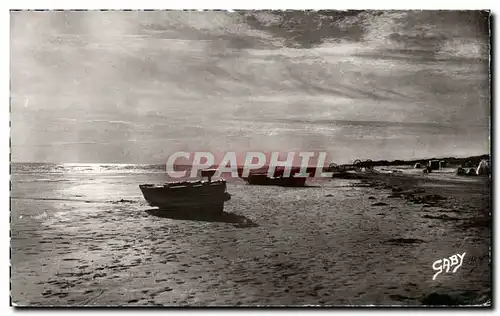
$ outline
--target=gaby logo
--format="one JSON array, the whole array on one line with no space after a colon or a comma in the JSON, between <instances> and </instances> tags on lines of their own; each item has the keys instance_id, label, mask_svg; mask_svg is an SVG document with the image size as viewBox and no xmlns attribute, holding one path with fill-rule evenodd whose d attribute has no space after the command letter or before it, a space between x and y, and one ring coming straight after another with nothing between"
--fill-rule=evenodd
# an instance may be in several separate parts
<instances>
[{"instance_id":1,"label":"gaby logo","mask_svg":"<svg viewBox=\"0 0 500 316\"><path fill-rule=\"evenodd\" d=\"M447 273L449 272L451 268L453 268L452 273L454 273L461 267L466 253L464 252L462 255L458 254L451 256L448 258L439 259L433 263L432 267L435 271L439 271L434 274L433 279L433 280L437 279L435 278L444 271Z\"/></svg>"},{"instance_id":2,"label":"gaby logo","mask_svg":"<svg viewBox=\"0 0 500 316\"><path fill-rule=\"evenodd\" d=\"M332 177L332 172L325 172L327 154L324 152L289 152L285 153L281 152L248 152L244 153L238 152L213 153L209 152L177 152L170 155L166 164L166 170L168 175L173 178L178 178L189 177L193 178L197 177L200 170L211 168L216 169L215 177L219 177L225 174L234 177L248 177L252 171L257 171L261 173L265 173L270 177L279 175L285 177ZM190 166L190 172L183 167Z\"/></svg>"}]
</instances>

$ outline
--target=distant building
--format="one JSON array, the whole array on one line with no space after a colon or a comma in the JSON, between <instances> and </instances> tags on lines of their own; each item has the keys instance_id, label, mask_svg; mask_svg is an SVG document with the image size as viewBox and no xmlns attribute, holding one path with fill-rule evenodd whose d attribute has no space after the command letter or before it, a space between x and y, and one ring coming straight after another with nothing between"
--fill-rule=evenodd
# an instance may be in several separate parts
<instances>
[{"instance_id":1,"label":"distant building","mask_svg":"<svg viewBox=\"0 0 500 316\"><path fill-rule=\"evenodd\" d=\"M438 160L430 160L428 163L428 167L432 170L436 170L440 169L440 161Z\"/></svg>"},{"instance_id":2,"label":"distant building","mask_svg":"<svg viewBox=\"0 0 500 316\"><path fill-rule=\"evenodd\" d=\"M466 170L464 169L465 168L459 167L456 172L456 175L463 176L467 175L466 174Z\"/></svg>"}]
</instances>

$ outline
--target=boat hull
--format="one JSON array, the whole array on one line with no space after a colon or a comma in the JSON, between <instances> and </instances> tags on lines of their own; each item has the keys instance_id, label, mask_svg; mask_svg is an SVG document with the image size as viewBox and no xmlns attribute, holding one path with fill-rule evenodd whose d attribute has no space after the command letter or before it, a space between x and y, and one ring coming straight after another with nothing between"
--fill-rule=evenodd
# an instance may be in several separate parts
<instances>
[{"instance_id":1,"label":"boat hull","mask_svg":"<svg viewBox=\"0 0 500 316\"><path fill-rule=\"evenodd\" d=\"M230 200L230 194L226 192L226 186L225 182L200 182L196 183L189 183L182 185L175 186L169 185L160 186L147 184L139 186L144 197L150 206L157 207L161 210L170 211L199 211L222 212L224 208L224 202Z\"/></svg>"}]
</instances>

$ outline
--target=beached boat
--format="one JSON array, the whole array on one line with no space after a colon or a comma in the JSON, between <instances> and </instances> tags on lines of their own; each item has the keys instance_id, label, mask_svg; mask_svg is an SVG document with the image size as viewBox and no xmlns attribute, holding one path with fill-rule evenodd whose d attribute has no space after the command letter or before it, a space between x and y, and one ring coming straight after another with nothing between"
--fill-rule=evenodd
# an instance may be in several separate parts
<instances>
[{"instance_id":1,"label":"beached boat","mask_svg":"<svg viewBox=\"0 0 500 316\"><path fill-rule=\"evenodd\" d=\"M171 182L162 185L148 184L139 185L141 191L144 197L150 206L157 207L161 210L180 211L199 211L222 212L224 207L224 202L230 200L230 195L227 191L226 181L222 179L213 181L211 179L210 175L208 181L199 180L195 181Z\"/></svg>"}]
</instances>

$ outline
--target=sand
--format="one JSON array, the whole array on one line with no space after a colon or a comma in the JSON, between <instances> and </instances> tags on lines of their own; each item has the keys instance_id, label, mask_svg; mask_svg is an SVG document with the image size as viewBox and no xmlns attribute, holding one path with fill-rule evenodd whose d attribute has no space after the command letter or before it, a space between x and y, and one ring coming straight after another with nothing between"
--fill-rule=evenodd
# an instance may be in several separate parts
<instances>
[{"instance_id":1,"label":"sand","mask_svg":"<svg viewBox=\"0 0 500 316\"><path fill-rule=\"evenodd\" d=\"M233 198L225 204L226 215L216 218L184 217L178 214L165 217L152 215L137 186L142 183L161 183L163 175L153 174L104 175L86 174L12 174L11 249L12 302L19 306L193 306L366 305L421 305L424 298L432 293L449 296L462 304L483 304L491 294L491 270L489 252L491 240L490 210L490 179L481 177L459 179L450 174L433 174L428 176L403 174L381 174L360 179L332 179L308 181L309 188L287 188L271 186L250 186L239 180L230 181L227 187ZM433 261L466 251L463 266L455 273L442 273L433 281ZM445 199L418 198L437 194ZM418 187L423 192L407 195Z\"/></svg>"}]
</instances>

